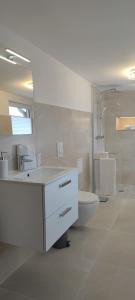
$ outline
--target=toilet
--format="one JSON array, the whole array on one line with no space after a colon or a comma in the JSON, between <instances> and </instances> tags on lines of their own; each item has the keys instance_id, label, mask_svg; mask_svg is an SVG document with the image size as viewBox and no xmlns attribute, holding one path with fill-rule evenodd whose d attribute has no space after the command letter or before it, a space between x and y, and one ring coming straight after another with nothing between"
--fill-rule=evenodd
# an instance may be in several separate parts
<instances>
[{"instance_id":1,"label":"toilet","mask_svg":"<svg viewBox=\"0 0 135 300\"><path fill-rule=\"evenodd\" d=\"M99 203L99 198L96 194L84 191L80 191L78 192L79 210L79 219L75 222L74 226L85 226L90 219L95 215L97 207Z\"/></svg>"}]
</instances>

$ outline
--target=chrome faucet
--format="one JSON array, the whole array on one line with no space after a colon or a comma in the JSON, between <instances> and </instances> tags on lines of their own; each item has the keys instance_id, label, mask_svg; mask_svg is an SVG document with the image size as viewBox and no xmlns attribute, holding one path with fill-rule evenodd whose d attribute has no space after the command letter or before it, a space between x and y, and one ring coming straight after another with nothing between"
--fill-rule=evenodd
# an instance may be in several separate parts
<instances>
[{"instance_id":1,"label":"chrome faucet","mask_svg":"<svg viewBox=\"0 0 135 300\"><path fill-rule=\"evenodd\" d=\"M30 156L26 154L27 155L19 155L18 158L18 169L23 172L24 170L24 163L30 162L34 161L32 159L28 158L26 158Z\"/></svg>"}]
</instances>

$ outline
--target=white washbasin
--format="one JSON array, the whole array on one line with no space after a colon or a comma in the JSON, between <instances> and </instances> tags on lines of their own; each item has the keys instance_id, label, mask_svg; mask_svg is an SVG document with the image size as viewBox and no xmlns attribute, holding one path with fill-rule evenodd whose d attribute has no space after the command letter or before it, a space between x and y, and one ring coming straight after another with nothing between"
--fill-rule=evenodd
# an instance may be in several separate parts
<instances>
[{"instance_id":1,"label":"white washbasin","mask_svg":"<svg viewBox=\"0 0 135 300\"><path fill-rule=\"evenodd\" d=\"M67 171L67 169L66 168L52 167L42 167L40 168L31 170L23 172L17 172L9 176L14 180L21 181L27 181L42 182L46 181L52 178L52 179L58 176L63 174L63 173Z\"/></svg>"}]
</instances>

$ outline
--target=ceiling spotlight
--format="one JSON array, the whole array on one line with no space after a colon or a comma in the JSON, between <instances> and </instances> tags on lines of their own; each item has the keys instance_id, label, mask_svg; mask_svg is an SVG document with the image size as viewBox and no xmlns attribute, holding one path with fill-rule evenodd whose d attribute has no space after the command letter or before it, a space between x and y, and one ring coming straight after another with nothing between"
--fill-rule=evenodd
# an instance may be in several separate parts
<instances>
[{"instance_id":1,"label":"ceiling spotlight","mask_svg":"<svg viewBox=\"0 0 135 300\"><path fill-rule=\"evenodd\" d=\"M135 68L133 68L129 70L128 77L129 80L135 80Z\"/></svg>"},{"instance_id":2,"label":"ceiling spotlight","mask_svg":"<svg viewBox=\"0 0 135 300\"><path fill-rule=\"evenodd\" d=\"M9 49L6 49L6 52L11 54L23 60L23 61L30 62L30 60L19 54Z\"/></svg>"},{"instance_id":3,"label":"ceiling spotlight","mask_svg":"<svg viewBox=\"0 0 135 300\"><path fill-rule=\"evenodd\" d=\"M29 82L25 82L25 87L29 89L33 90L33 82L31 81L27 81Z\"/></svg>"},{"instance_id":4,"label":"ceiling spotlight","mask_svg":"<svg viewBox=\"0 0 135 300\"><path fill-rule=\"evenodd\" d=\"M9 59L4 56L0 55L0 59L1 59L12 64L16 64L14 65L18 64L13 60Z\"/></svg>"}]
</instances>

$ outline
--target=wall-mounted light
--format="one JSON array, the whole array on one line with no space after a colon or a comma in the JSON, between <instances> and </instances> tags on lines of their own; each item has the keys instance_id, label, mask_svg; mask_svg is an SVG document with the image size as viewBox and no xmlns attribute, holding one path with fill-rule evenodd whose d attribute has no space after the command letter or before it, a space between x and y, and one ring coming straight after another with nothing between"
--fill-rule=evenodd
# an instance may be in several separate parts
<instances>
[{"instance_id":1,"label":"wall-mounted light","mask_svg":"<svg viewBox=\"0 0 135 300\"><path fill-rule=\"evenodd\" d=\"M12 64L16 64L14 65L18 64L13 60L9 59L4 56L0 55L0 59L1 59Z\"/></svg>"},{"instance_id":2,"label":"wall-mounted light","mask_svg":"<svg viewBox=\"0 0 135 300\"><path fill-rule=\"evenodd\" d=\"M6 49L6 52L21 59L24 61L29 62L30 62L30 60L19 54L9 49Z\"/></svg>"},{"instance_id":3,"label":"wall-mounted light","mask_svg":"<svg viewBox=\"0 0 135 300\"><path fill-rule=\"evenodd\" d=\"M135 68L133 68L129 70L128 75L128 79L131 80L135 80Z\"/></svg>"}]
</instances>

